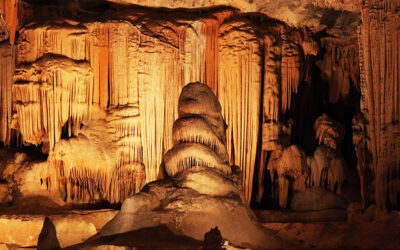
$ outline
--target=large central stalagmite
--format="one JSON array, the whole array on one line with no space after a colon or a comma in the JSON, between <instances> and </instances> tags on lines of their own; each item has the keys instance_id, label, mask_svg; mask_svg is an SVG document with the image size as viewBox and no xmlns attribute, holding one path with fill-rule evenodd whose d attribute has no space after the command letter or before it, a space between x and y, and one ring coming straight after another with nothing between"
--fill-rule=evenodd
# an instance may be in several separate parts
<instances>
[{"instance_id":1,"label":"large central stalagmite","mask_svg":"<svg viewBox=\"0 0 400 250\"><path fill-rule=\"evenodd\" d=\"M245 247L274 249L283 247L282 242L259 225L249 207L243 203L236 169L229 165L226 153L225 134L225 124L221 114L221 106L209 87L201 83L190 83L183 88L178 104L179 118L175 121L173 130L174 144L173 148L166 153L164 159L165 172L169 176L165 179L147 184L140 193L125 200L118 215L104 227L98 236L104 236L118 234L146 227L158 226L164 224L175 233L192 237L196 239L202 240L206 232L217 226L221 232L223 238L235 245Z\"/></svg>"}]
</instances>

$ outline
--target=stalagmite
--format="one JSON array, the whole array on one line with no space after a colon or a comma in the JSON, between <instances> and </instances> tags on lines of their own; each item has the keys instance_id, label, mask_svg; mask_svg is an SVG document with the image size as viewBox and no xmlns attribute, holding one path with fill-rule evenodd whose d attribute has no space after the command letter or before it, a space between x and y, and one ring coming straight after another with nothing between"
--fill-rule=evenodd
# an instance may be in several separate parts
<instances>
[{"instance_id":1,"label":"stalagmite","mask_svg":"<svg viewBox=\"0 0 400 250\"><path fill-rule=\"evenodd\" d=\"M187 169L201 167L215 168L226 174L231 174L231 168L228 163L228 156L226 152L225 124L221 114L221 105L211 90L207 85L200 83L190 83L183 88L180 96L178 105L179 119L175 121L173 130L174 144L173 148L168 151L164 157L165 170L169 176L173 176Z\"/></svg>"},{"instance_id":2,"label":"stalagmite","mask_svg":"<svg viewBox=\"0 0 400 250\"><path fill-rule=\"evenodd\" d=\"M255 248L283 248L285 244L278 238L262 228L255 218L249 207L243 203L238 176L227 162L222 165L212 165L217 161L222 161L215 153L211 147L205 145L198 141L182 142L175 140L176 144L164 156L165 169L168 175L164 180L160 180L149 183L137 194L126 199L116 217L104 226L98 235L99 237L119 234L152 226L164 225L173 232L179 235L184 235L198 239L203 239L204 235L210 228L218 226L225 238L237 246L245 246ZM199 82L186 85L183 89L179 101L180 119L183 117L200 116L208 123L209 119L213 120L216 113L221 112L221 107L216 97L208 86ZM193 125L196 129L191 129L198 136L202 135L204 127L197 127L195 123L187 123L187 128ZM209 118L207 113L202 113L207 107L211 109ZM222 128L216 128L216 131L225 130L225 126L222 121Z\"/></svg>"},{"instance_id":3,"label":"stalagmite","mask_svg":"<svg viewBox=\"0 0 400 250\"><path fill-rule=\"evenodd\" d=\"M345 162L340 153L340 146L343 140L345 130L343 125L333 119L325 113L317 118L314 125L315 134L319 144L324 145L317 148L312 159L309 156L308 162L311 169L312 181L312 185L319 186L323 186L334 192L341 193L342 186L346 178L345 171Z\"/></svg>"},{"instance_id":4,"label":"stalagmite","mask_svg":"<svg viewBox=\"0 0 400 250\"><path fill-rule=\"evenodd\" d=\"M200 116L196 115L192 115L191 117L182 117L175 121L173 128L173 132L174 144L181 142L187 142L194 141L205 145L212 149L223 161L228 162L229 158L226 148L226 141L225 136L221 139L213 130L213 126L208 124L207 121ZM198 134L198 130L204 131L200 134Z\"/></svg>"},{"instance_id":5,"label":"stalagmite","mask_svg":"<svg viewBox=\"0 0 400 250\"><path fill-rule=\"evenodd\" d=\"M366 123L365 119L361 113L359 113L352 119L353 139L353 144L355 145L355 149L357 157L357 169L360 180L360 190L362 201L362 206L364 210L367 206L367 202L369 194L367 192L367 182L366 178L368 165L370 159L369 153L367 147Z\"/></svg>"},{"instance_id":6,"label":"stalagmite","mask_svg":"<svg viewBox=\"0 0 400 250\"><path fill-rule=\"evenodd\" d=\"M310 186L323 187L333 192L340 194L342 189L343 184L346 179L345 168L345 164L344 160L338 152L331 148L327 146L323 145L318 147L314 153L313 157L307 157L307 163L310 168L311 172Z\"/></svg>"},{"instance_id":7,"label":"stalagmite","mask_svg":"<svg viewBox=\"0 0 400 250\"><path fill-rule=\"evenodd\" d=\"M272 153L270 160L268 164L267 168L271 173L271 180L272 178L271 186L273 193L274 198L279 201L279 207L286 208L288 204L288 200L289 188L291 187L293 191L301 191L308 187L309 183L310 171L306 163L306 157L304 152L297 145L293 145L281 151L277 150ZM278 183L275 183L275 176L278 181ZM276 184L278 188L276 189Z\"/></svg>"},{"instance_id":8,"label":"stalagmite","mask_svg":"<svg viewBox=\"0 0 400 250\"><path fill-rule=\"evenodd\" d=\"M278 132L278 147L273 148L266 168L270 171L271 181L271 190L273 199L279 202L279 207L284 208L288 207L288 197L289 193L300 192L310 187L322 187L335 193L341 194L343 185L347 177L345 168L346 164L338 149L344 136L344 129L341 124L335 121L326 114L324 114L316 119L314 127L319 144L324 144L317 148L312 156L306 156L305 152L297 145L289 145L290 140L283 137L286 133L290 138L291 124L286 127L281 125L283 130ZM261 201L264 189L260 190L257 195L257 202ZM264 183L259 179L259 186Z\"/></svg>"}]
</instances>

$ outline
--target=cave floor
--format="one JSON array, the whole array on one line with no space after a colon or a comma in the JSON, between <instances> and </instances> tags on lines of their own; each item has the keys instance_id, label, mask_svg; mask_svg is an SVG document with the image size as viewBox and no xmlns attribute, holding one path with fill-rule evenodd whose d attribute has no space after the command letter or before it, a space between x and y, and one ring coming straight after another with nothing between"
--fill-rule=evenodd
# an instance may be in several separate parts
<instances>
[{"instance_id":1,"label":"cave floor","mask_svg":"<svg viewBox=\"0 0 400 250\"><path fill-rule=\"evenodd\" d=\"M28 214L15 210L13 215L11 210L0 209L0 250L5 249L36 248L38 237L42 228L44 219L47 215L54 224L61 247L71 249L130 249L134 247L159 248L161 243L164 249L183 249L198 249L202 249L197 240L174 235L165 228L161 227L135 231L135 232L99 239L88 244L74 245L80 243L94 235L110 220L117 214L118 210L110 209L88 210L44 210L40 212ZM255 212L264 226L282 239L292 242L299 249L400 249L400 212L393 212L381 218L375 219L364 219L358 222L340 221L314 222L265 222L265 215L274 216L274 212L279 217L282 211L273 212L269 211L260 216L260 211ZM151 235L146 237L143 235Z\"/></svg>"}]
</instances>

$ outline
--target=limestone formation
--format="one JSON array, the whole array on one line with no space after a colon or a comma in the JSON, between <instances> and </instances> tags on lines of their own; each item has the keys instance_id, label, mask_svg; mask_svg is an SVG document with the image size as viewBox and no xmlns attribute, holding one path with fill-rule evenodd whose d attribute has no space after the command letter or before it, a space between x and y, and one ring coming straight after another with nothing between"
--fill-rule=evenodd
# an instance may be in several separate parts
<instances>
[{"instance_id":1,"label":"limestone formation","mask_svg":"<svg viewBox=\"0 0 400 250\"><path fill-rule=\"evenodd\" d=\"M138 236L164 224L170 236L178 234L198 246L206 232L221 230L217 248L226 240L240 247L282 247L281 241L261 228L247 206L282 210L265 212L264 221L292 220L311 221L326 218L343 220L346 216L344 197L350 202L361 200L360 205L348 208L349 222L353 223L396 215L400 205L400 60L400 0L394 0L159 0L0 0L0 213L57 213L75 207L122 207L120 214L101 231L100 237L142 228ZM0 247L35 246L45 214L38 219L27 215L31 228L25 232L15 225L23 225L19 219L0 217ZM80 242L96 232L101 227L84 224L85 231L76 230L66 245L70 226L53 219L61 247ZM310 243L302 248L342 246L325 242ZM301 225L288 226L274 225L281 235ZM365 220L360 220L357 214L365 213ZM370 243L374 237L363 237Z\"/></svg>"},{"instance_id":2,"label":"limestone formation","mask_svg":"<svg viewBox=\"0 0 400 250\"><path fill-rule=\"evenodd\" d=\"M23 16L15 52L19 56L7 58L12 72L12 62L16 60L17 68L12 81L9 74L2 74L2 101L1 140L6 144L22 142L27 145L41 146L44 153L49 153L49 165L58 167L59 160L67 162L63 167L69 169L68 165L73 161L75 169L91 169L80 161L68 160L72 148L77 139L65 143L61 138L81 137L88 131L105 131L100 125L99 116L105 113L107 117L119 110L134 108L134 112L127 111L117 123L109 125L125 136L105 136L103 144L113 142L106 154L109 160L106 172L115 167L126 164L143 164L145 171L144 180L148 182L161 178L160 172L161 158L174 144L172 133L181 134L179 126L196 121L182 118L173 131L173 122L179 115L179 111L170 107L176 107L180 91L187 82L201 81L206 83L221 101L221 112L228 124L226 136L226 151L217 138L206 138L216 142L217 154L224 160L241 168L246 201L250 202L253 190L253 181L257 156L258 137L261 132L259 124L271 119L273 124L283 124L279 116L291 109L291 95L297 92L301 79L301 68L304 44L317 44L302 30L293 29L266 17L262 24L232 8L211 9L191 16L180 11L166 12L164 17L157 15L155 10L145 10L129 7L100 17L92 12L80 8L71 18L53 17L44 23L35 13L47 10L45 5L38 5L35 12ZM281 126L278 131L265 125L261 133L270 135L265 143L274 143L287 129ZM114 145L124 144L124 153L115 152ZM70 173L63 173L60 178L68 181ZM28 11L30 4L23 4L19 8ZM56 156L61 149L65 156ZM62 10L68 12L69 6ZM262 85L263 80L269 84Z\"/></svg>"},{"instance_id":3,"label":"limestone formation","mask_svg":"<svg viewBox=\"0 0 400 250\"><path fill-rule=\"evenodd\" d=\"M0 71L0 141L6 145L10 144L12 137L11 125L12 115L12 90L13 76L15 64L15 60L16 52L15 47L8 44L1 43L0 46L0 64L1 62Z\"/></svg>"},{"instance_id":4,"label":"limestone formation","mask_svg":"<svg viewBox=\"0 0 400 250\"><path fill-rule=\"evenodd\" d=\"M146 227L152 227L164 224L173 232L180 235L185 235L199 240L203 239L205 233L217 226L221 233L222 238L237 246L259 248L282 248L283 244L279 239L263 229L256 221L248 206L243 203L236 173L231 171L231 167L226 162L223 168L218 166L217 161L224 162L216 153L217 148L213 144L201 139L203 135L214 129L220 133L214 133L214 137L224 137L225 124L220 113L221 109L218 101L210 89L202 83L191 83L183 88L178 107L181 117L174 123L180 123L179 119L183 117L196 117L204 120L202 126L196 126L197 122L187 123L187 128L195 133L183 140L177 141L173 148L166 153L164 160L166 173L170 176L164 180L157 181L147 184L141 192L125 200L118 215L103 228L98 237L123 233ZM209 151L192 151L191 148L195 145L209 149ZM214 154L213 158L207 157L207 154ZM183 146L179 151L175 148ZM217 123L221 126L213 126ZM209 108L209 112L204 112ZM224 147L225 143L221 141Z\"/></svg>"},{"instance_id":5,"label":"limestone formation","mask_svg":"<svg viewBox=\"0 0 400 250\"><path fill-rule=\"evenodd\" d=\"M325 113L322 116L318 117L314 124L314 128L316 136L316 140L317 139L319 144L327 145L328 146L335 150L340 148L340 146L344 136L344 129L343 125L340 124L335 121Z\"/></svg>"},{"instance_id":6,"label":"limestone formation","mask_svg":"<svg viewBox=\"0 0 400 250\"><path fill-rule=\"evenodd\" d=\"M10 44L13 45L15 41L16 34L18 23L18 14L19 0L1 0L0 3L0 19L5 21L5 23L1 25L3 26L4 24L5 34L6 32L9 39Z\"/></svg>"},{"instance_id":7,"label":"limestone formation","mask_svg":"<svg viewBox=\"0 0 400 250\"><path fill-rule=\"evenodd\" d=\"M37 245L39 250L59 249L60 247L57 237L56 229L54 225L51 220L47 217L46 217L44 221L42 230L39 236Z\"/></svg>"},{"instance_id":8,"label":"limestone formation","mask_svg":"<svg viewBox=\"0 0 400 250\"><path fill-rule=\"evenodd\" d=\"M361 101L360 99L361 111L366 121L367 148L371 155L371 161L368 167L374 175L375 190L375 200L378 207L382 209L386 209L389 203L391 208L398 207L399 202L397 198L400 192L399 177L400 156L399 151L400 146L399 125L400 116L399 73L400 64L398 58L400 44L398 24L400 21L400 16L398 12L400 5L400 1L374 0L362 2L362 9L361 13L362 23L359 30L361 82ZM366 161L362 157L359 161Z\"/></svg>"},{"instance_id":9,"label":"limestone formation","mask_svg":"<svg viewBox=\"0 0 400 250\"><path fill-rule=\"evenodd\" d=\"M370 154L367 147L367 138L366 123L365 119L362 114L363 113L359 113L352 119L353 138L353 142L357 156L357 169L360 180L360 192L362 200L361 203L363 209L367 209L367 202L370 198L370 192L368 192L368 166L370 159Z\"/></svg>"},{"instance_id":10,"label":"limestone formation","mask_svg":"<svg viewBox=\"0 0 400 250\"><path fill-rule=\"evenodd\" d=\"M344 130L343 126L330 118L327 114L324 114L316 119L314 127L317 141L322 145L317 148L312 156L307 156L303 150L297 145L291 145L281 137L277 142L279 143L275 150L271 152L267 166L267 170L269 170L271 181L271 190L273 199L279 202L279 207L286 208L290 203L289 193L294 194L300 192L304 192L306 188L315 187L321 187L341 195L343 185L346 179L346 165L344 160L340 153L337 149L341 143L344 135ZM258 193L257 201L260 202L264 190ZM259 187L265 184L259 178ZM263 173L264 169L260 167L260 177ZM285 133L290 133L290 130Z\"/></svg>"},{"instance_id":11,"label":"limestone formation","mask_svg":"<svg viewBox=\"0 0 400 250\"><path fill-rule=\"evenodd\" d=\"M295 145L291 145L282 151L277 150L272 152L270 159L268 163L267 168L270 172L272 181L271 186L274 198L279 201L279 207L286 208L288 204L289 189L294 192L298 191L302 191L306 189L309 185L310 171L309 167L307 166L305 153L299 147Z\"/></svg>"}]
</instances>

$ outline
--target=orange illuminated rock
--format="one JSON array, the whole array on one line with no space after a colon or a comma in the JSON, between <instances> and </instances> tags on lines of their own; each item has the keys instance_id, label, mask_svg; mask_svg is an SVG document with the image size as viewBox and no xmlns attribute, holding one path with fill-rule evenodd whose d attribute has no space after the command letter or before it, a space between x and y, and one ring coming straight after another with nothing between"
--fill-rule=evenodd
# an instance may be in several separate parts
<instances>
[{"instance_id":1,"label":"orange illuminated rock","mask_svg":"<svg viewBox=\"0 0 400 250\"><path fill-rule=\"evenodd\" d=\"M203 134L204 127L200 126L192 131L196 133L192 137L188 137L186 142L178 141L174 147L166 153L164 160L166 173L171 177L145 185L141 192L126 199L122 205L121 210L115 218L104 226L100 233L96 236L101 243L101 237L125 233L147 227L166 225L174 234L183 235L199 240L203 240L204 234L212 228L218 227L223 239L227 240L234 245L244 247L279 249L286 245L279 238L271 234L259 225L249 207L242 202L240 188L237 182L239 179L235 171L231 172L231 167L227 164L222 168L215 165L217 161L221 161L214 152L215 148L194 138ZM210 116L206 119L213 119L218 118L219 102L208 87L201 83L191 83L183 88L178 108L183 116L199 116L203 117L209 115L199 111L211 104L218 108L210 110ZM203 150L195 151L188 147L184 147L177 152L176 148L183 146L210 148L209 151ZM187 126L196 126L196 122ZM171 160L171 156L176 158L179 160ZM182 167L176 164L182 162Z\"/></svg>"}]
</instances>

